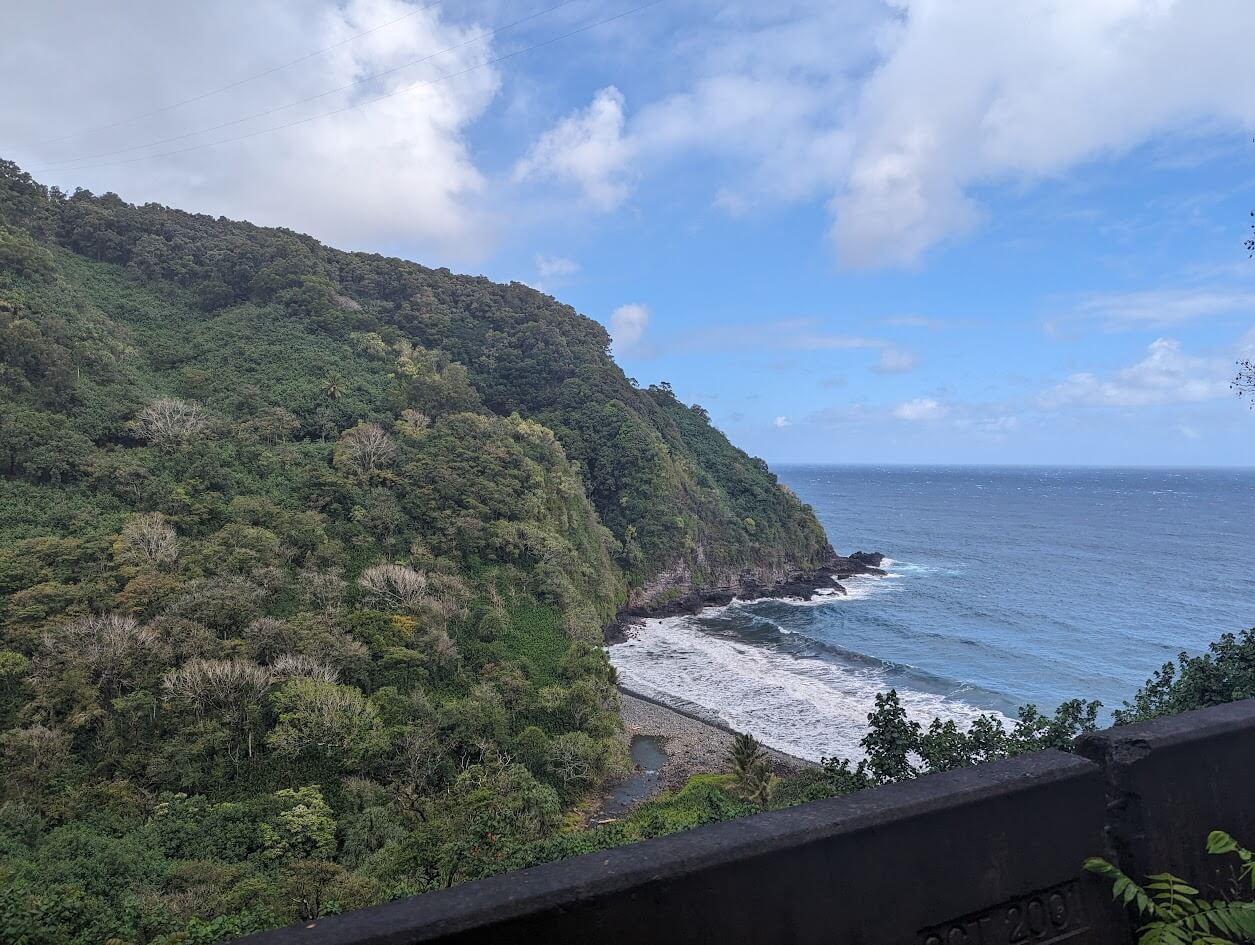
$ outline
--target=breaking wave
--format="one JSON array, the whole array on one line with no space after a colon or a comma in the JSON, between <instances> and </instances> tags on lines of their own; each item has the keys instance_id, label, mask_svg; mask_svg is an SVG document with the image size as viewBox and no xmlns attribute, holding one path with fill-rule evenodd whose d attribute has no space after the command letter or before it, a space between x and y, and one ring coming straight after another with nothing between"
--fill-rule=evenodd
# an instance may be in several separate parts
<instances>
[{"instance_id":1,"label":"breaking wave","mask_svg":"<svg viewBox=\"0 0 1255 945\"><path fill-rule=\"evenodd\" d=\"M769 746L808 760L826 757L862 758L859 742L867 731L867 716L874 708L875 694L895 687L909 716L927 724L935 716L965 725L987 711L956 696L970 688L963 683L917 674L918 688L903 685L902 678L911 668L805 642L806 650L745 639L733 634L714 632L701 624L720 614L649 619L636 628L630 640L610 647L610 658L626 688L752 735ZM789 629L757 613L745 630L762 634L768 624L786 635Z\"/></svg>"}]
</instances>

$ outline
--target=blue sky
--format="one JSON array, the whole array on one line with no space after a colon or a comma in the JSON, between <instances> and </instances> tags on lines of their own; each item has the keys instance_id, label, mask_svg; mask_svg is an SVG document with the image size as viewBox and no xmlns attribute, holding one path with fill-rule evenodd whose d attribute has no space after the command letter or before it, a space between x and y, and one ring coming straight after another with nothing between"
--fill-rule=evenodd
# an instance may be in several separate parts
<instances>
[{"instance_id":1,"label":"blue sky","mask_svg":"<svg viewBox=\"0 0 1255 945\"><path fill-rule=\"evenodd\" d=\"M1255 464L1255 417L1227 389L1235 358L1255 355L1255 266L1243 247L1255 201L1255 76L1245 39L1255 34L1255 5L1234 0L953 1L724 3L667 0L610 20L638 5L574 0L413 4L397 0L281 0L268 4L82 6L56 0L15 11L16 54L1 62L0 150L43 180L305 230L331 243L533 284L609 327L623 368L643 384L668 379L682 398L702 404L737 444L774 462Z\"/></svg>"}]
</instances>

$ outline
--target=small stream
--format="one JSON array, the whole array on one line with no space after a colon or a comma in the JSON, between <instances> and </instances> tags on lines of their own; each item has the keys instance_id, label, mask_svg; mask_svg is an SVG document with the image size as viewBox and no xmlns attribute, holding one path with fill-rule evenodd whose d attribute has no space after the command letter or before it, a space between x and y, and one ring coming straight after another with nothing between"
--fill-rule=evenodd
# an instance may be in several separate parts
<instances>
[{"instance_id":1,"label":"small stream","mask_svg":"<svg viewBox=\"0 0 1255 945\"><path fill-rule=\"evenodd\" d=\"M636 735L632 738L630 748L632 760L636 768L635 773L617 786L603 808L603 816L618 819L642 801L656 793L659 788L659 773L668 758L659 739L649 736Z\"/></svg>"}]
</instances>

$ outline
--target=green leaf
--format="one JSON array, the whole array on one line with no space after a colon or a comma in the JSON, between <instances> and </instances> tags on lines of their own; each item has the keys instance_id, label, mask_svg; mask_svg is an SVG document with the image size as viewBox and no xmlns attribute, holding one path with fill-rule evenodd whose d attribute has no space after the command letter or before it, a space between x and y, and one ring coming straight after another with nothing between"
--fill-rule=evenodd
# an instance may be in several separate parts
<instances>
[{"instance_id":1,"label":"green leaf","mask_svg":"<svg viewBox=\"0 0 1255 945\"><path fill-rule=\"evenodd\" d=\"M1206 847L1208 852L1214 854L1219 854L1235 852L1241 849L1233 837L1224 831L1214 830L1208 834Z\"/></svg>"}]
</instances>

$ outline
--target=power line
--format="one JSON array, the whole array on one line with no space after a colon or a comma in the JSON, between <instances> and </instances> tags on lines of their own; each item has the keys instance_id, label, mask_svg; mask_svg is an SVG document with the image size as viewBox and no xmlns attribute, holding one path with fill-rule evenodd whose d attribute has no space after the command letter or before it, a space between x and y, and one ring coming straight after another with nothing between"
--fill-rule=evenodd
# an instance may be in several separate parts
<instances>
[{"instance_id":1,"label":"power line","mask_svg":"<svg viewBox=\"0 0 1255 945\"><path fill-rule=\"evenodd\" d=\"M524 23L546 15L578 1L562 0L559 3L452 46L374 74L359 78L341 86L223 123L137 145L70 158L44 162L33 166L40 167L54 167L123 154L184 140L195 136L225 129L330 96L381 78L428 61L445 54L487 40Z\"/></svg>"},{"instance_id":2,"label":"power line","mask_svg":"<svg viewBox=\"0 0 1255 945\"><path fill-rule=\"evenodd\" d=\"M593 22L538 43L472 66L460 71L412 84L372 98L363 100L343 107L234 137L179 149L125 160L78 167L73 170L87 170L103 167L122 166L160 158L179 155L203 149L237 142L346 112L411 91L462 76L482 68L497 64L639 12L664 2L663 0L650 1L609 17Z\"/></svg>"},{"instance_id":3,"label":"power line","mask_svg":"<svg viewBox=\"0 0 1255 945\"><path fill-rule=\"evenodd\" d=\"M58 138L37 142L36 146L59 143L77 137L83 137L129 124L191 104L195 103L276 73L334 50L380 30L396 24L438 5L440 0L434 1L372 28L353 35L345 39L268 69L194 96L136 115L109 123L74 132Z\"/></svg>"}]
</instances>

